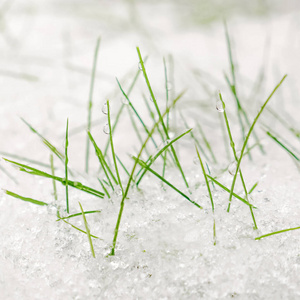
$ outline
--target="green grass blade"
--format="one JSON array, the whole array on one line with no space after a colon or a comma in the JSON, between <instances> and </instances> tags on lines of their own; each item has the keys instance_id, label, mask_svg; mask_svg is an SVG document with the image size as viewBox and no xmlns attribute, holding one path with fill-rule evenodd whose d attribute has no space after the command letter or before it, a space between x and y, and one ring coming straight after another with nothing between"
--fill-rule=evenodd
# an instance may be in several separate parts
<instances>
[{"instance_id":1,"label":"green grass blade","mask_svg":"<svg viewBox=\"0 0 300 300\"><path fill-rule=\"evenodd\" d=\"M159 117L160 122L162 126L166 136L166 139L168 140L170 139L169 136L168 131L166 127L160 111L154 94L149 81L145 68L141 53L139 47L136 47L137 50L140 62L146 83L154 104ZM186 186L189 188L189 186L185 176L182 168L179 161L175 150L173 146L171 146L171 150L174 158L179 169Z\"/></svg>"},{"instance_id":2,"label":"green grass blade","mask_svg":"<svg viewBox=\"0 0 300 300\"><path fill-rule=\"evenodd\" d=\"M86 219L85 214L82 207L81 203L79 201L80 210L81 208L82 215L84 222L86 230L86 231L88 238L90 246L91 252L94 258L95 258L95 254L93 245L92 241L89 227Z\"/></svg>"},{"instance_id":3,"label":"green grass blade","mask_svg":"<svg viewBox=\"0 0 300 300\"><path fill-rule=\"evenodd\" d=\"M229 138L230 142L230 145L232 149L233 154L235 161L239 161L238 160L237 154L235 148L235 143L234 143L230 128L229 123L227 116L225 105L224 101L223 101L221 93L219 91L219 97L221 102L222 102L224 112L223 110L224 119L226 124L226 125ZM242 173L242 170L239 170L240 174L240 178L242 183L245 194L245 199L249 202L248 196L248 192L246 186ZM254 225L254 229L258 229L255 217L253 212L252 207L250 207L250 211L253 221ZM249 147L248 148L249 150Z\"/></svg>"},{"instance_id":4,"label":"green grass blade","mask_svg":"<svg viewBox=\"0 0 300 300\"><path fill-rule=\"evenodd\" d=\"M133 105L128 96L124 91L120 83L117 78L116 78L118 85L122 93L127 100L129 105L130 106L134 113L135 114L142 125L146 133L149 134L149 131L147 127L136 110ZM151 140L156 148L157 148L157 145L152 136L151 139Z\"/></svg>"},{"instance_id":5,"label":"green grass blade","mask_svg":"<svg viewBox=\"0 0 300 300\"><path fill-rule=\"evenodd\" d=\"M127 105L123 104L122 104L116 116L115 122L114 123L112 127L112 133L114 133L120 117L124 108ZM126 94L127 94L128 98L129 97L135 85L140 74L140 70L138 69L134 78ZM105 158L106 157L109 145L109 139L106 144L104 154L103 152ZM147 60L147 56L145 59L145 63Z\"/></svg>"},{"instance_id":6,"label":"green grass blade","mask_svg":"<svg viewBox=\"0 0 300 300\"><path fill-rule=\"evenodd\" d=\"M6 161L18 167L20 171L33 175L53 179L65 185L65 178L58 177L39 170L29 166L3 158ZM84 185L81 183L76 181L72 181L68 180L68 186L78 189L87 193L91 194L100 198L104 198L104 194L101 192L89 187Z\"/></svg>"},{"instance_id":7,"label":"green grass blade","mask_svg":"<svg viewBox=\"0 0 300 300\"><path fill-rule=\"evenodd\" d=\"M15 159L21 160L25 162L26 162L40 166L45 167L51 169L51 165L49 164L44 163L39 161L34 160L21 156L13 154L7 153L9 152L4 152L0 151L0 155L1 155Z\"/></svg>"},{"instance_id":8,"label":"green grass blade","mask_svg":"<svg viewBox=\"0 0 300 300\"><path fill-rule=\"evenodd\" d=\"M207 176L202 160L197 147L195 144L195 147L197 154L201 167L203 173L207 188L211 202L212 210L214 213L214 203L211 191L207 177Z\"/></svg>"},{"instance_id":9,"label":"green grass blade","mask_svg":"<svg viewBox=\"0 0 300 300\"><path fill-rule=\"evenodd\" d=\"M65 217L61 217L56 220L57 221L64 220L78 216L82 216L82 213L75 213L77 214L73 214ZM96 210L92 211L85 211L84 214L100 213L102 211L100 210Z\"/></svg>"},{"instance_id":10,"label":"green grass blade","mask_svg":"<svg viewBox=\"0 0 300 300\"><path fill-rule=\"evenodd\" d=\"M114 188L109 176L107 172L107 169L115 183L118 184L117 180L116 179L111 170L106 162L101 150L97 145L93 137L89 131L88 134L88 135L95 149L96 154L104 172L107 179L113 191L114 189Z\"/></svg>"},{"instance_id":11,"label":"green grass blade","mask_svg":"<svg viewBox=\"0 0 300 300\"><path fill-rule=\"evenodd\" d=\"M283 233L286 232L300 229L300 227L294 227L296 228L291 228L278 231L263 235L255 238L255 240L259 240L263 238L277 234Z\"/></svg>"},{"instance_id":12,"label":"green grass blade","mask_svg":"<svg viewBox=\"0 0 300 300\"><path fill-rule=\"evenodd\" d=\"M20 119L29 127L31 131L38 135L43 142L63 163L64 159L64 156L60 151L59 152L55 146L54 146L38 132L26 121L22 118Z\"/></svg>"},{"instance_id":13,"label":"green grass blade","mask_svg":"<svg viewBox=\"0 0 300 300\"><path fill-rule=\"evenodd\" d=\"M175 138L169 142L159 151L157 153L150 161L147 165L147 167L150 167L159 156L169 147L178 140L184 136L192 131L192 129L190 129L188 130L182 134ZM141 175L138 180L136 184L138 186L141 180L145 174L147 170L146 167L144 171Z\"/></svg>"},{"instance_id":14,"label":"green grass blade","mask_svg":"<svg viewBox=\"0 0 300 300\"><path fill-rule=\"evenodd\" d=\"M75 229L85 234L87 234L87 232L86 232L83 230L82 230L74 225L63 219L62 220L63 222L69 225ZM90 237L98 239L100 238L94 235L90 234Z\"/></svg>"},{"instance_id":15,"label":"green grass blade","mask_svg":"<svg viewBox=\"0 0 300 300\"><path fill-rule=\"evenodd\" d=\"M273 95L283 82L285 79L287 75L286 74L276 86L271 93L267 99L262 106L254 120L249 130L245 140L243 144L243 146L241 150L241 154L239 159L237 162L237 166L234 177L232 182L229 199L229 202L227 210L229 213L233 192L235 185L238 171L240 167L241 161L243 157L244 152L250 136L258 119L262 113L264 109Z\"/></svg>"},{"instance_id":16,"label":"green grass blade","mask_svg":"<svg viewBox=\"0 0 300 300\"><path fill-rule=\"evenodd\" d=\"M98 177L98 180L103 189L105 193L108 197L110 199L111 198L110 195L102 182Z\"/></svg>"},{"instance_id":17,"label":"green grass blade","mask_svg":"<svg viewBox=\"0 0 300 300\"><path fill-rule=\"evenodd\" d=\"M281 142L279 141L277 137L276 137L268 131L266 131L267 135L270 137L277 143L285 150L294 158L298 161L300 161L300 159L289 149Z\"/></svg>"},{"instance_id":18,"label":"green grass blade","mask_svg":"<svg viewBox=\"0 0 300 300\"><path fill-rule=\"evenodd\" d=\"M110 108L109 101L107 101L107 107L108 117L109 133L110 139L110 143L112 154L114 164L116 173L117 174L118 182L119 185L122 191L122 195L124 192L122 184L120 177L116 160L112 135L112 131L110 115Z\"/></svg>"},{"instance_id":19,"label":"green grass blade","mask_svg":"<svg viewBox=\"0 0 300 300\"><path fill-rule=\"evenodd\" d=\"M22 196L7 190L4 190L4 192L8 195L21 200L32 203L33 204L34 204L42 206L46 206L49 204L42 201L36 200L31 198L25 197Z\"/></svg>"},{"instance_id":20,"label":"green grass blade","mask_svg":"<svg viewBox=\"0 0 300 300\"><path fill-rule=\"evenodd\" d=\"M116 157L118 161L127 175L130 176L130 174L125 166L117 155L116 156Z\"/></svg>"},{"instance_id":21,"label":"green grass blade","mask_svg":"<svg viewBox=\"0 0 300 300\"><path fill-rule=\"evenodd\" d=\"M93 65L92 70L91 78L89 95L88 108L88 114L87 131L89 132L91 129L92 108L93 102L93 95L95 78L97 62L98 55L100 43L100 38L98 38L96 44L94 55ZM86 153L85 170L88 174L89 166L89 148L90 142L89 137L87 137L86 146Z\"/></svg>"},{"instance_id":22,"label":"green grass blade","mask_svg":"<svg viewBox=\"0 0 300 300\"><path fill-rule=\"evenodd\" d=\"M229 189L222 184L214 178L212 176L208 175L206 176L225 191L229 193L230 195L230 189ZM234 197L250 207L257 209L257 207L256 207L235 193L233 193L233 195Z\"/></svg>"},{"instance_id":23,"label":"green grass blade","mask_svg":"<svg viewBox=\"0 0 300 300\"><path fill-rule=\"evenodd\" d=\"M257 182L250 188L252 189L250 189L248 194L251 194L257 186L259 182Z\"/></svg>"},{"instance_id":24,"label":"green grass blade","mask_svg":"<svg viewBox=\"0 0 300 300\"><path fill-rule=\"evenodd\" d=\"M211 155L212 159L214 163L217 163L217 160L212 150L212 148L203 131L202 128L198 122L197 125L197 126L204 142L207 148Z\"/></svg>"},{"instance_id":25,"label":"green grass blade","mask_svg":"<svg viewBox=\"0 0 300 300\"><path fill-rule=\"evenodd\" d=\"M68 136L68 128L69 120L67 119L66 131L65 146L65 180L66 198L66 205L67 213L69 213L69 200L68 183L68 143L69 145Z\"/></svg>"},{"instance_id":26,"label":"green grass blade","mask_svg":"<svg viewBox=\"0 0 300 300\"><path fill-rule=\"evenodd\" d=\"M133 159L139 163L142 167L146 169L157 177L162 181L173 189L185 198L190 202L196 206L201 209L204 209L200 205L193 201L186 195L178 189L168 181L152 169L148 166L147 165L144 161L141 160L136 158L137 157L132 156Z\"/></svg>"}]
</instances>

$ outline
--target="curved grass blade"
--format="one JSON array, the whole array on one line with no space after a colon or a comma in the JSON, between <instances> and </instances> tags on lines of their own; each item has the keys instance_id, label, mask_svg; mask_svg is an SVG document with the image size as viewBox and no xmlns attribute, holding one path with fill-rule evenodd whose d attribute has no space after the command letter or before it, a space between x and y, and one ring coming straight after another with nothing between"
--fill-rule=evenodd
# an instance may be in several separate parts
<instances>
[{"instance_id":1,"label":"curved grass blade","mask_svg":"<svg viewBox=\"0 0 300 300\"><path fill-rule=\"evenodd\" d=\"M91 252L94 258L95 258L95 254L93 245L92 241L89 227L86 219L85 214L83 210L82 206L80 202L78 202L82 213L82 215L84 222L86 230L86 231L88 238L90 246Z\"/></svg>"},{"instance_id":2,"label":"curved grass blade","mask_svg":"<svg viewBox=\"0 0 300 300\"><path fill-rule=\"evenodd\" d=\"M42 201L36 200L31 198L25 197L22 196L7 190L4 190L4 192L8 195L21 200L32 203L33 204L34 204L42 206L46 206L49 204Z\"/></svg>"},{"instance_id":3,"label":"curved grass blade","mask_svg":"<svg viewBox=\"0 0 300 300\"><path fill-rule=\"evenodd\" d=\"M243 157L244 152L250 136L258 119L262 113L264 109L273 95L283 82L287 76L288 75L284 75L284 76L279 83L278 83L269 96L262 106L254 120L249 130L245 140L243 144L243 146L241 150L241 153L240 157L237 162L237 165L234 177L232 182L229 199L229 202L227 210L229 213L233 192L235 185L238 171L240 168L241 161Z\"/></svg>"},{"instance_id":4,"label":"curved grass blade","mask_svg":"<svg viewBox=\"0 0 300 300\"><path fill-rule=\"evenodd\" d=\"M39 170L20 163L16 162L3 158L6 161L18 167L20 171L33 175L54 179L54 180L58 181L64 185L65 185L65 178L58 177ZM104 193L101 192L89 187L84 185L81 183L76 181L72 181L68 180L68 186L78 189L87 193L91 194L100 198L104 198Z\"/></svg>"}]
</instances>

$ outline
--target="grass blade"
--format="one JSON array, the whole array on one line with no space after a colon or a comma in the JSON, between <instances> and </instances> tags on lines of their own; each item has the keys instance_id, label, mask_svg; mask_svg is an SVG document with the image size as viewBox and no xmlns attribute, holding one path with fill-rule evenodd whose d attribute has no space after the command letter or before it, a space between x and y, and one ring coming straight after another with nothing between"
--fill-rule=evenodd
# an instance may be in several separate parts
<instances>
[{"instance_id":1,"label":"grass blade","mask_svg":"<svg viewBox=\"0 0 300 300\"><path fill-rule=\"evenodd\" d=\"M81 216L82 215L81 211L80 213L73 214L65 217L59 217L56 221L64 220L67 219L72 218L77 216ZM100 210L96 210L92 211L85 211L84 214L100 213L102 211Z\"/></svg>"},{"instance_id":2,"label":"grass blade","mask_svg":"<svg viewBox=\"0 0 300 300\"><path fill-rule=\"evenodd\" d=\"M93 95L95 78L97 62L98 55L100 43L100 38L98 38L96 44L94 55L93 65L91 77L90 88L89 95L88 110L88 114L87 131L89 132L91 128L92 109L93 101ZM87 137L86 146L86 159L85 170L88 174L89 166L89 148L90 142L89 137Z\"/></svg>"},{"instance_id":3,"label":"grass blade","mask_svg":"<svg viewBox=\"0 0 300 300\"><path fill-rule=\"evenodd\" d=\"M206 176L225 191L229 193L230 193L230 189L229 189L222 184L214 178L209 175ZM233 195L234 197L250 207L257 209L257 207L256 207L235 193L233 193Z\"/></svg>"},{"instance_id":4,"label":"grass blade","mask_svg":"<svg viewBox=\"0 0 300 300\"><path fill-rule=\"evenodd\" d=\"M136 158L137 157L132 156L133 159L139 163L142 167L146 169L157 177L162 181L173 189L185 198L190 202L196 206L201 209L204 209L200 205L193 201L187 196L173 185L168 181L152 169L148 166L147 165L144 161L141 160Z\"/></svg>"},{"instance_id":5,"label":"grass blade","mask_svg":"<svg viewBox=\"0 0 300 300\"><path fill-rule=\"evenodd\" d=\"M20 119L29 127L31 131L38 135L46 146L63 162L64 160L64 155L60 152L59 152L55 146L54 146L38 132L27 122L22 118Z\"/></svg>"},{"instance_id":6,"label":"grass blade","mask_svg":"<svg viewBox=\"0 0 300 300\"><path fill-rule=\"evenodd\" d=\"M63 222L69 225L75 229L85 234L86 234L88 233L83 230L70 223L64 219L62 219ZM98 239L100 238L94 235L90 234L90 237Z\"/></svg>"},{"instance_id":7,"label":"grass blade","mask_svg":"<svg viewBox=\"0 0 300 300\"><path fill-rule=\"evenodd\" d=\"M196 145L195 143L195 147L197 154L201 167L203 173L207 188L211 202L212 209L213 215L214 213L214 204L212 195L211 191L207 177L207 176L202 160ZM213 235L214 245L216 245L216 231L215 222L215 218L214 216L213 229Z\"/></svg>"},{"instance_id":8,"label":"grass blade","mask_svg":"<svg viewBox=\"0 0 300 300\"><path fill-rule=\"evenodd\" d=\"M232 182L229 199L229 202L227 210L229 213L233 192L235 185L238 171L240 167L241 161L243 157L244 152L250 136L258 119L262 113L264 109L273 95L283 82L285 79L287 75L284 75L284 76L279 83L278 83L269 96L262 106L254 120L249 130L245 140L242 147L240 157L237 162L237 165L234 177Z\"/></svg>"},{"instance_id":9,"label":"grass blade","mask_svg":"<svg viewBox=\"0 0 300 300\"><path fill-rule=\"evenodd\" d=\"M278 231L263 235L256 238L255 239L255 240L259 240L263 238L277 234L278 234L286 232L300 229L300 227L294 227L296 228L291 228Z\"/></svg>"},{"instance_id":10,"label":"grass blade","mask_svg":"<svg viewBox=\"0 0 300 300\"><path fill-rule=\"evenodd\" d=\"M81 203L79 201L79 204L82 214L86 230L86 231L88 238L91 250L91 252L94 258L95 258L95 254L93 245L92 241L89 227L86 219L85 214L82 207Z\"/></svg>"},{"instance_id":11,"label":"grass blade","mask_svg":"<svg viewBox=\"0 0 300 300\"><path fill-rule=\"evenodd\" d=\"M42 206L46 206L49 204L42 201L36 200L31 198L25 197L22 196L7 190L4 190L4 192L8 195L21 200L32 203L33 204L34 204Z\"/></svg>"},{"instance_id":12,"label":"grass blade","mask_svg":"<svg viewBox=\"0 0 300 300\"><path fill-rule=\"evenodd\" d=\"M65 148L65 180L66 198L66 205L67 213L69 213L69 201L68 184L68 143L69 145L68 138L68 128L69 120L67 119L66 131Z\"/></svg>"},{"instance_id":13,"label":"grass blade","mask_svg":"<svg viewBox=\"0 0 300 300\"><path fill-rule=\"evenodd\" d=\"M165 150L182 137L192 131L192 129L190 129L188 130L179 136L175 138L169 142L159 151L158 152L154 157L150 159L150 161L147 165L147 167L150 167L154 162ZM141 180L145 174L147 170L146 167L145 169L139 178L136 184L138 186Z\"/></svg>"},{"instance_id":14,"label":"grass blade","mask_svg":"<svg viewBox=\"0 0 300 300\"><path fill-rule=\"evenodd\" d=\"M228 134L230 141L230 145L232 149L233 154L235 161L238 161L237 152L236 154L235 145L231 132L231 131L228 120L224 101L223 101L221 93L219 91L219 96L221 103L222 101L223 108L223 112L224 118L226 125ZM242 172L241 168L239 171L240 173L240 177L243 187L245 194L245 199L249 202L248 196L248 192L246 186L242 173ZM253 212L252 207L250 207L250 211L253 221L254 225L254 229L258 229L255 217ZM247 149L249 150L249 146Z\"/></svg>"},{"instance_id":15,"label":"grass blade","mask_svg":"<svg viewBox=\"0 0 300 300\"><path fill-rule=\"evenodd\" d=\"M104 172L106 177L108 181L110 186L111 186L112 190L114 190L114 188L109 176L107 172L108 169L108 171L115 182L116 184L118 183L115 177L109 167L107 163L106 162L101 150L97 145L95 141L90 132L88 132L88 135L95 149L96 154Z\"/></svg>"},{"instance_id":16,"label":"grass blade","mask_svg":"<svg viewBox=\"0 0 300 300\"><path fill-rule=\"evenodd\" d=\"M6 161L18 167L20 171L25 172L29 174L39 176L56 180L65 185L65 178L58 177L39 170L23 164L16 162L3 158ZM81 183L76 181L72 181L68 180L68 186L78 189L87 193L91 194L100 198L104 198L104 194L101 192L87 186L86 186Z\"/></svg>"},{"instance_id":17,"label":"grass blade","mask_svg":"<svg viewBox=\"0 0 300 300\"><path fill-rule=\"evenodd\" d=\"M166 136L166 139L170 140L169 136L168 131L164 122L155 97L148 78L142 58L139 47L137 47L138 57L139 55L140 64L142 68L142 71L144 75L145 80L154 104L159 117L160 122L162 126ZM173 146L171 146L171 150L174 158L179 169L186 186L189 188L189 186L181 166L178 159L176 152Z\"/></svg>"},{"instance_id":18,"label":"grass blade","mask_svg":"<svg viewBox=\"0 0 300 300\"><path fill-rule=\"evenodd\" d=\"M289 149L281 142L279 141L277 137L276 137L268 131L266 131L267 135L270 137L277 143L285 150L294 158L298 161L300 161L300 159Z\"/></svg>"},{"instance_id":19,"label":"grass blade","mask_svg":"<svg viewBox=\"0 0 300 300\"><path fill-rule=\"evenodd\" d=\"M114 164L116 173L117 174L118 182L119 185L122 191L122 195L124 192L122 184L120 177L116 160L116 157L114 149L112 134L111 120L110 117L110 107L108 99L107 102L107 106L108 118L109 130L110 142L112 154Z\"/></svg>"}]
</instances>

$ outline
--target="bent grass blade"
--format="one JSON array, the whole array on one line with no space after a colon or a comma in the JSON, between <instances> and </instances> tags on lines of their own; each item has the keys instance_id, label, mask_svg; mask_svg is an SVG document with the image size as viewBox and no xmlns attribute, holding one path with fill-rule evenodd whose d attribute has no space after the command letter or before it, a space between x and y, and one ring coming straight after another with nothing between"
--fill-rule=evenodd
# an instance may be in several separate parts
<instances>
[{"instance_id":1,"label":"bent grass blade","mask_svg":"<svg viewBox=\"0 0 300 300\"><path fill-rule=\"evenodd\" d=\"M237 164L236 170L234 176L231 187L229 199L229 202L227 210L229 212L234 189L238 172L244 152L250 136L258 119L262 113L264 109L276 91L281 85L287 76L288 75L284 75L284 76L279 83L278 83L269 96L262 106L254 120L249 130L245 140L242 147L241 152L240 158L238 159Z\"/></svg>"}]
</instances>

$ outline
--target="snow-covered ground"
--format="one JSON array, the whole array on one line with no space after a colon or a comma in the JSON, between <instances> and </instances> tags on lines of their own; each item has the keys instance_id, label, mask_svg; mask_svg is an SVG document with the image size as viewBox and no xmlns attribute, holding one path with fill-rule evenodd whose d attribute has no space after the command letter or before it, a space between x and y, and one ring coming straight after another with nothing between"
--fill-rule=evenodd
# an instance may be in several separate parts
<instances>
[{"instance_id":1,"label":"snow-covered ground","mask_svg":"<svg viewBox=\"0 0 300 300\"><path fill-rule=\"evenodd\" d=\"M226 16L237 74L237 90L251 123L263 103L284 74L289 75L271 100L255 128L267 154L262 154L257 146L252 151L252 161L245 157L241 165L248 190L259 181L251 196L258 229L254 230L249 207L233 198L230 214L226 212L229 194L218 187L211 186L215 207L214 216L200 165L193 162L196 155L193 139L187 135L175 145L190 187L191 199L203 206L202 211L149 173L141 183L140 190L131 187L126 201L118 238L115 257L109 255L121 199L117 192L109 199L100 199L70 188L70 213L80 212L79 200L85 210L102 210L86 216L91 232L100 238L92 240L97 258L92 257L87 236L57 219L51 180L32 176L19 171L1 159L0 188L53 205L37 206L11 197L0 191L0 299L263 299L300 299L300 230L270 236L257 241L255 237L271 232L300 226L300 173L295 160L264 132L265 125L289 143L289 148L299 157L300 141L271 114L268 108L279 115L290 127L299 130L300 54L300 11L298 1L250 1L229 1L226 7L219 1L191 1L161 2L139 1L15 1L1 2L0 76L1 86L0 130L1 156L37 167L14 155L49 164L50 153L38 136L31 132L20 118L24 119L63 152L66 121L69 117L69 165L73 172L71 178L100 190L97 158L91 148L89 174L84 173L85 163L87 110L94 51L97 38L101 37L93 101L92 119L94 123L91 131L102 150L108 138L102 129L107 122L107 116L101 112L106 99L110 100L113 122L122 103L122 95L115 80L117 76L126 91L138 69L136 46L140 47L143 56L147 56L146 69L161 108L165 109L163 56L167 62L172 88L169 93L173 98L182 91L187 90L171 117L171 129L176 136L187 130L180 118L181 111L196 136L200 138L198 122L215 152L217 163L207 162L213 175L229 189L233 178L228 172L220 173L234 159L226 156L220 118L224 116L215 109L217 89L222 91L237 150L241 148L242 142L235 101L224 79L224 73L231 75L222 16ZM126 109L114 134L115 150L128 169L132 168L133 162L129 155L136 155L139 145ZM150 97L141 74L130 98L150 129L151 123L142 96ZM169 165L165 176L170 182L188 194L178 169ZM65 215L65 187L57 185L61 213ZM85 231L83 219L80 215L69 221ZM55 163L57 175L64 177L64 165L57 159ZM243 187L239 182L234 191L243 197ZM213 219L216 223L216 246L213 241ZM162 165L159 161L152 168L161 173ZM124 187L129 178L121 172ZM147 136L139 126L143 140ZM51 172L46 165L40 169ZM262 67L265 75L259 78ZM250 145L256 143L252 137Z\"/></svg>"}]
</instances>

